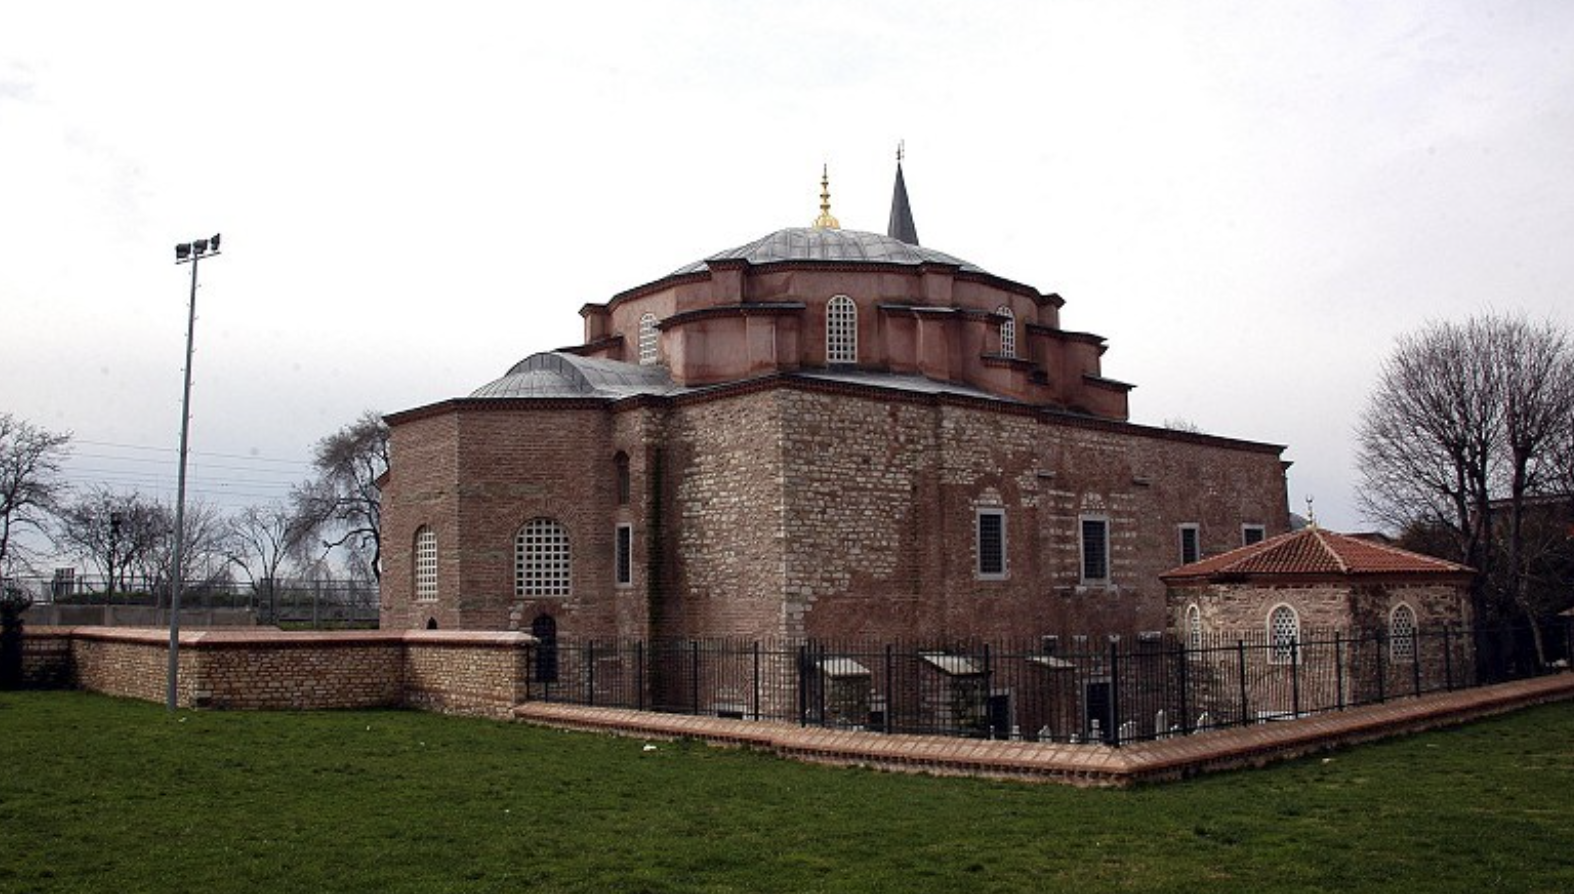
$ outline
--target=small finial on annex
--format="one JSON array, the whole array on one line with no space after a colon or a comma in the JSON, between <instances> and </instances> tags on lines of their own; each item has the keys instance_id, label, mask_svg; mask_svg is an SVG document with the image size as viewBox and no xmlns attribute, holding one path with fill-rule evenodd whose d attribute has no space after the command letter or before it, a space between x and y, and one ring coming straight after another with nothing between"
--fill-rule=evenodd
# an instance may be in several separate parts
<instances>
[{"instance_id":1,"label":"small finial on annex","mask_svg":"<svg viewBox=\"0 0 1574 894\"><path fill-rule=\"evenodd\" d=\"M900 165L904 159L905 155L905 138L899 141L896 155L898 164Z\"/></svg>"},{"instance_id":2,"label":"small finial on annex","mask_svg":"<svg viewBox=\"0 0 1574 894\"><path fill-rule=\"evenodd\" d=\"M839 229L839 223L835 217L830 214L830 195L828 187L828 164L822 167L822 185L820 209L821 213L815 220L813 226L818 229Z\"/></svg>"},{"instance_id":3,"label":"small finial on annex","mask_svg":"<svg viewBox=\"0 0 1574 894\"><path fill-rule=\"evenodd\" d=\"M1314 507L1314 496L1308 495L1304 498L1307 506L1307 524L1309 528L1315 529L1318 527Z\"/></svg>"}]
</instances>

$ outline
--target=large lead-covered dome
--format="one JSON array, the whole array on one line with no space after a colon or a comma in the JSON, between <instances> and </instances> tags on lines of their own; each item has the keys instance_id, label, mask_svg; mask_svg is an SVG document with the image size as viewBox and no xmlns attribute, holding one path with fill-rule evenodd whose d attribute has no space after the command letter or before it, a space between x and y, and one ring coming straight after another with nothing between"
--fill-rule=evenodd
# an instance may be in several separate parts
<instances>
[{"instance_id":1,"label":"large lead-covered dome","mask_svg":"<svg viewBox=\"0 0 1574 894\"><path fill-rule=\"evenodd\" d=\"M747 244L714 254L674 271L673 276L705 271L713 261L742 260L754 265L794 261L897 264L915 266L928 263L949 265L973 272L986 273L981 268L948 254L905 242L887 235L851 230L820 228L790 228L779 230Z\"/></svg>"}]
</instances>

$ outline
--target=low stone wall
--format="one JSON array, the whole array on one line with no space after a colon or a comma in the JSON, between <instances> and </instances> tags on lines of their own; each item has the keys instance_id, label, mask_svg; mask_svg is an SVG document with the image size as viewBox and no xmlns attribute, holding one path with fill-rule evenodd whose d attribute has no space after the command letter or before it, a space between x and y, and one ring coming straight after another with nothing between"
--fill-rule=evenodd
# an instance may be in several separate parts
<instances>
[{"instance_id":1,"label":"low stone wall","mask_svg":"<svg viewBox=\"0 0 1574 894\"><path fill-rule=\"evenodd\" d=\"M506 718L524 696L533 638L521 633L442 631L364 631L288 633L270 629L184 631L180 634L178 704L184 707L261 710L305 710L408 706L437 712ZM156 628L27 628L24 639L24 682L34 686L69 686L113 695L162 702L167 698L168 632Z\"/></svg>"}]
</instances>

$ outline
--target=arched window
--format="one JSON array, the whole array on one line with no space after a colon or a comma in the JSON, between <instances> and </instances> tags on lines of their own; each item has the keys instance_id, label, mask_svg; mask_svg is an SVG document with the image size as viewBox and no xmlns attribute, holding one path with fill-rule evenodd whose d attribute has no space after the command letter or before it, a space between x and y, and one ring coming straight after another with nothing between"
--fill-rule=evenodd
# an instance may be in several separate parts
<instances>
[{"instance_id":1,"label":"arched window","mask_svg":"<svg viewBox=\"0 0 1574 894\"><path fill-rule=\"evenodd\" d=\"M614 457L615 486L618 505L627 505L630 501L630 475L628 454L620 450Z\"/></svg>"},{"instance_id":2,"label":"arched window","mask_svg":"<svg viewBox=\"0 0 1574 894\"><path fill-rule=\"evenodd\" d=\"M1187 647L1191 649L1200 649L1202 645L1202 625L1199 606L1194 603L1187 607L1185 615L1185 632Z\"/></svg>"},{"instance_id":3,"label":"arched window","mask_svg":"<svg viewBox=\"0 0 1574 894\"><path fill-rule=\"evenodd\" d=\"M857 363L857 309L852 299L844 295L838 295L831 298L827 306L826 331L826 355L828 363Z\"/></svg>"},{"instance_id":4,"label":"arched window","mask_svg":"<svg viewBox=\"0 0 1574 894\"><path fill-rule=\"evenodd\" d=\"M531 633L538 641L535 647L535 682L552 683L558 681L558 662L557 633L555 619L549 615L541 615L532 620Z\"/></svg>"},{"instance_id":5,"label":"arched window","mask_svg":"<svg viewBox=\"0 0 1574 894\"><path fill-rule=\"evenodd\" d=\"M638 356L640 365L655 365L658 361L659 332L657 328L658 319L654 313L646 313L640 317L638 333Z\"/></svg>"},{"instance_id":6,"label":"arched window","mask_svg":"<svg viewBox=\"0 0 1574 894\"><path fill-rule=\"evenodd\" d=\"M429 618L426 625L426 630L437 630L439 627L437 620L435 618Z\"/></svg>"},{"instance_id":7,"label":"arched window","mask_svg":"<svg viewBox=\"0 0 1574 894\"><path fill-rule=\"evenodd\" d=\"M1416 616L1414 610L1405 603L1401 603L1392 610L1389 620L1389 636L1390 658L1396 662L1410 662L1416 659Z\"/></svg>"},{"instance_id":8,"label":"arched window","mask_svg":"<svg viewBox=\"0 0 1574 894\"><path fill-rule=\"evenodd\" d=\"M1013 312L1006 306L998 307L996 313L1004 318L1000 325L1000 353L1006 357L1016 357L1016 323Z\"/></svg>"},{"instance_id":9,"label":"arched window","mask_svg":"<svg viewBox=\"0 0 1574 894\"><path fill-rule=\"evenodd\" d=\"M1299 618L1295 610L1287 604L1280 604L1272 609L1268 616L1267 629L1269 645L1269 662L1275 664L1288 664L1295 660L1299 637Z\"/></svg>"},{"instance_id":10,"label":"arched window","mask_svg":"<svg viewBox=\"0 0 1574 894\"><path fill-rule=\"evenodd\" d=\"M561 524L550 518L536 518L528 522L517 534L515 546L516 597L557 597L570 595L570 547L567 532Z\"/></svg>"},{"instance_id":11,"label":"arched window","mask_svg":"<svg viewBox=\"0 0 1574 894\"><path fill-rule=\"evenodd\" d=\"M418 601L433 601L438 598L437 543L435 532L427 526L422 526L417 530L414 541L413 564L414 598Z\"/></svg>"}]
</instances>

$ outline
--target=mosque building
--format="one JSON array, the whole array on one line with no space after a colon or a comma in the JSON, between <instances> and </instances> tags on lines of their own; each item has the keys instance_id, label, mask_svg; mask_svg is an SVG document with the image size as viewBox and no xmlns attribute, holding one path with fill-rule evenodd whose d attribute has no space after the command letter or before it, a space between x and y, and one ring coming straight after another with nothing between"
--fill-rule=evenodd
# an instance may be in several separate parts
<instances>
[{"instance_id":1,"label":"mosque building","mask_svg":"<svg viewBox=\"0 0 1574 894\"><path fill-rule=\"evenodd\" d=\"M1166 570L1290 530L1281 446L1133 424L1128 419L1128 385L1102 375L1105 338L1062 326L1063 299L920 244L899 159L887 234L842 229L831 213L828 179L822 176L820 213L811 226L778 230L582 308L584 344L530 355L469 395L391 414L391 467L383 482L382 627L523 630L564 637L927 640L1141 632L1166 626Z\"/></svg>"}]
</instances>

